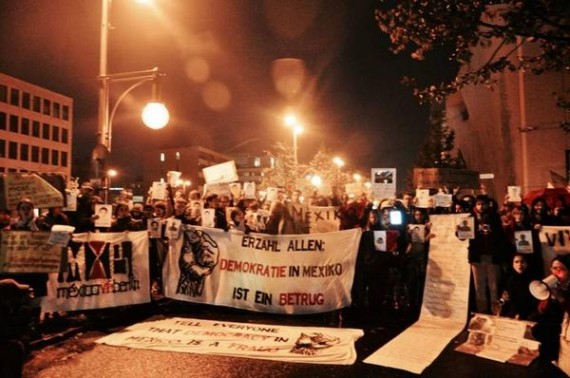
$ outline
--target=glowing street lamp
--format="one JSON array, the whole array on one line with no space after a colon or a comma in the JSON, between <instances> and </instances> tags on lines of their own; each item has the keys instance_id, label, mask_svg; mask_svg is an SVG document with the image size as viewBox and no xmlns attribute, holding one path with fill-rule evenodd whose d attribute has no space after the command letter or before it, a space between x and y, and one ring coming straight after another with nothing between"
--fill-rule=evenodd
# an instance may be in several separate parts
<instances>
[{"instance_id":1,"label":"glowing street lamp","mask_svg":"<svg viewBox=\"0 0 570 378\"><path fill-rule=\"evenodd\" d=\"M292 128L293 136L293 145L294 163L295 185L295 190L297 187L298 162L298 151L297 136L303 132L304 130L303 126L299 122L295 114L287 114L284 118L284 122L287 126Z\"/></svg>"},{"instance_id":2,"label":"glowing street lamp","mask_svg":"<svg viewBox=\"0 0 570 378\"><path fill-rule=\"evenodd\" d=\"M333 163L337 166L336 179L336 186L338 187L340 183L340 172L341 168L345 165L345 163L343 159L337 156L333 158Z\"/></svg>"},{"instance_id":3,"label":"glowing street lamp","mask_svg":"<svg viewBox=\"0 0 570 378\"><path fill-rule=\"evenodd\" d=\"M108 36L111 25L109 20L111 0L101 0L102 8L100 42L99 81L98 124L98 140L92 154L92 158L95 164L95 176L99 177L99 171L104 168L105 160L111 151L112 125L113 119L118 106L128 93L146 82L153 81L153 99L145 108L142 114L143 123L153 129L161 129L169 122L169 114L167 108L160 100L158 83L163 74L159 73L158 68L147 70L113 74L108 74ZM121 93L111 110L110 97L110 85L114 82L130 82L135 83Z\"/></svg>"}]
</instances>

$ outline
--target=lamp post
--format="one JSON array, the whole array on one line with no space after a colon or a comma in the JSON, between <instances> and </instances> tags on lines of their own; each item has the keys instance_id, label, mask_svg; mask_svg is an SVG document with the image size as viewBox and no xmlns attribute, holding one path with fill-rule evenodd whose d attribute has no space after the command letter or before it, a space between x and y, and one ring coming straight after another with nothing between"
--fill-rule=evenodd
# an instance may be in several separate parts
<instances>
[{"instance_id":1,"label":"lamp post","mask_svg":"<svg viewBox=\"0 0 570 378\"><path fill-rule=\"evenodd\" d=\"M99 178L99 174L104 167L106 159L111 151L112 129L112 122L118 106L128 93L146 82L153 81L153 98L144 109L142 115L143 121L149 128L158 129L164 127L168 123L169 117L168 111L160 100L159 85L159 79L164 76L157 68L147 70L113 74L108 74L108 36L111 26L109 20L110 8L112 0L101 0L102 15L101 19L100 52L99 70L98 121L97 143L92 154L96 178ZM110 86L112 82L130 82L134 83L119 96L111 111Z\"/></svg>"},{"instance_id":2,"label":"lamp post","mask_svg":"<svg viewBox=\"0 0 570 378\"><path fill-rule=\"evenodd\" d=\"M295 189L297 189L298 161L298 151L297 136L303 132L304 130L303 126L299 123L296 116L292 114L288 114L284 119L286 125L292 128L293 134L293 144L294 166L294 172L295 176L294 177Z\"/></svg>"},{"instance_id":3,"label":"lamp post","mask_svg":"<svg viewBox=\"0 0 570 378\"><path fill-rule=\"evenodd\" d=\"M344 160L337 156L333 158L333 163L337 166L336 177L336 184L337 188L339 187L340 183L340 171L341 169L345 164Z\"/></svg>"}]
</instances>

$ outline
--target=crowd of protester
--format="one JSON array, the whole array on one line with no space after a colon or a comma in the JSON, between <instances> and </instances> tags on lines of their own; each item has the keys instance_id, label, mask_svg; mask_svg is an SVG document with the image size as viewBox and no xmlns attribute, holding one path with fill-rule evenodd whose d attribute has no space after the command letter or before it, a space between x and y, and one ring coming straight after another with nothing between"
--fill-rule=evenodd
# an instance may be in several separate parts
<instances>
[{"instance_id":1,"label":"crowd of protester","mask_svg":"<svg viewBox=\"0 0 570 378\"><path fill-rule=\"evenodd\" d=\"M548 299L540 302L531 295L528 289L530 281L545 278L539 233L543 225L570 225L570 206L549 209L545 198L537 198L530 204L509 201L507 196L502 204L484 193L460 195L459 188L452 191L452 201L449 207L417 208L414 191L402 193L398 198L372 202L364 195L354 199L339 190L332 196L322 196L317 191L304 199L298 189L288 196L281 192L272 201L256 198L234 198L231 193L202 195L197 191L186 192L169 188L166 200L148 200L144 203L135 203L125 192L114 201L112 221L110 227L97 227L96 205L105 203L91 185L84 184L78 197L76 212L66 212L60 207L45 209L41 214L34 214L34 204L24 198L14 211L0 211L0 228L6 230L50 230L53 225L73 225L76 232L114 232L147 230L149 234L149 266L153 298L160 298L162 268L168 249L168 239L164 230L168 218L175 218L185 225L204 225L221 229L274 234L300 234L309 232L309 225L294 216L294 207L303 204L336 207L341 229L361 228L363 232L359 246L352 292L352 312L363 319L380 317L388 311L404 311L418 315L421 307L430 247L430 217L434 214L462 213L474 217L474 238L469 240L468 259L471 269L473 294L469 310L537 321L536 336L543 344L541 354L555 361L558 351L557 341L564 313L570 312L570 296L568 272L570 255L559 257L552 262L551 271L560 282ZM3 274L0 289L10 290L11 295L3 296L2 306L8 308L13 298L30 295L28 288L32 288L37 306L41 297L46 295L47 274ZM516 231L531 231L532 252L524 254L517 252ZM389 231L392 239L385 254L377 251L374 231ZM394 222L391 212L400 212L400 221ZM206 223L202 217L209 211L212 215ZM420 238L413 234L419 230L424 233ZM4 311L3 316L13 316L13 312ZM6 324L13 320L5 319Z\"/></svg>"}]
</instances>

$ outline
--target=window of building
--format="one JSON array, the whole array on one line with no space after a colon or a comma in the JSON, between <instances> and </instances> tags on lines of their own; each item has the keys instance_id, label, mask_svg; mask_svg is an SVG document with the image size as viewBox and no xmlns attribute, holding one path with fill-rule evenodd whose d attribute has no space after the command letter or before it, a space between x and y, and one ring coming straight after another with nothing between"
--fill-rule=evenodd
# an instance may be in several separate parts
<instances>
[{"instance_id":1,"label":"window of building","mask_svg":"<svg viewBox=\"0 0 570 378\"><path fill-rule=\"evenodd\" d=\"M60 129L59 127L54 125L52 129L52 140L56 142L59 142L60 134Z\"/></svg>"},{"instance_id":2,"label":"window of building","mask_svg":"<svg viewBox=\"0 0 570 378\"><path fill-rule=\"evenodd\" d=\"M31 97L30 93L26 92L22 92L22 107L29 110L31 107Z\"/></svg>"},{"instance_id":3,"label":"window of building","mask_svg":"<svg viewBox=\"0 0 570 378\"><path fill-rule=\"evenodd\" d=\"M31 157L32 162L39 162L39 147L37 146L32 146L32 150Z\"/></svg>"},{"instance_id":4,"label":"window of building","mask_svg":"<svg viewBox=\"0 0 570 378\"><path fill-rule=\"evenodd\" d=\"M20 160L24 161L28 161L29 159L29 145L25 144L21 144L20 147Z\"/></svg>"},{"instance_id":5,"label":"window of building","mask_svg":"<svg viewBox=\"0 0 570 378\"><path fill-rule=\"evenodd\" d=\"M68 130L64 128L62 128L61 133L61 142L64 143L68 143Z\"/></svg>"},{"instance_id":6,"label":"window of building","mask_svg":"<svg viewBox=\"0 0 570 378\"><path fill-rule=\"evenodd\" d=\"M68 165L68 153L64 151L62 151L61 154L61 166L63 167L67 167Z\"/></svg>"},{"instance_id":7,"label":"window of building","mask_svg":"<svg viewBox=\"0 0 570 378\"><path fill-rule=\"evenodd\" d=\"M2 139L0 139L0 158L5 158L6 156L6 140Z\"/></svg>"},{"instance_id":8,"label":"window of building","mask_svg":"<svg viewBox=\"0 0 570 378\"><path fill-rule=\"evenodd\" d=\"M50 139L50 125L46 123L43 123L42 126L42 138L48 140Z\"/></svg>"},{"instance_id":9,"label":"window of building","mask_svg":"<svg viewBox=\"0 0 570 378\"><path fill-rule=\"evenodd\" d=\"M30 120L26 118L22 118L21 121L21 133L25 135L29 135L30 133Z\"/></svg>"},{"instance_id":10,"label":"window of building","mask_svg":"<svg viewBox=\"0 0 570 378\"><path fill-rule=\"evenodd\" d=\"M51 115L51 101L47 99L44 99L43 102L43 114L46 115Z\"/></svg>"},{"instance_id":11,"label":"window of building","mask_svg":"<svg viewBox=\"0 0 570 378\"><path fill-rule=\"evenodd\" d=\"M65 120L69 120L69 107L67 105L63 105L62 112L62 118Z\"/></svg>"},{"instance_id":12,"label":"window of building","mask_svg":"<svg viewBox=\"0 0 570 378\"><path fill-rule=\"evenodd\" d=\"M16 142L9 142L9 146L8 157L10 159L17 159L18 157L18 146Z\"/></svg>"},{"instance_id":13,"label":"window of building","mask_svg":"<svg viewBox=\"0 0 570 378\"><path fill-rule=\"evenodd\" d=\"M9 168L8 171L10 173L14 173L18 172L16 168Z\"/></svg>"},{"instance_id":14,"label":"window of building","mask_svg":"<svg viewBox=\"0 0 570 378\"><path fill-rule=\"evenodd\" d=\"M49 164L49 149L47 148L42 148L41 151L41 163L44 164Z\"/></svg>"},{"instance_id":15,"label":"window of building","mask_svg":"<svg viewBox=\"0 0 570 378\"><path fill-rule=\"evenodd\" d=\"M37 96L34 96L33 99L33 111L38 112L42 111L41 110L41 98Z\"/></svg>"},{"instance_id":16,"label":"window of building","mask_svg":"<svg viewBox=\"0 0 570 378\"><path fill-rule=\"evenodd\" d=\"M10 121L9 131L16 133L20 132L19 131L19 117L15 115L10 115L10 117L9 121Z\"/></svg>"},{"instance_id":17,"label":"window of building","mask_svg":"<svg viewBox=\"0 0 570 378\"><path fill-rule=\"evenodd\" d=\"M54 165L59 165L59 151L57 150L52 150L51 153L51 164Z\"/></svg>"},{"instance_id":18,"label":"window of building","mask_svg":"<svg viewBox=\"0 0 570 378\"><path fill-rule=\"evenodd\" d=\"M53 116L57 118L60 118L60 104L56 102L53 102Z\"/></svg>"},{"instance_id":19,"label":"window of building","mask_svg":"<svg viewBox=\"0 0 570 378\"><path fill-rule=\"evenodd\" d=\"M4 85L0 85L0 101L6 103L7 103L7 95L8 91L6 86Z\"/></svg>"},{"instance_id":20,"label":"window of building","mask_svg":"<svg viewBox=\"0 0 570 378\"><path fill-rule=\"evenodd\" d=\"M15 106L19 106L20 104L20 92L18 89L12 88L11 87L10 96L10 104Z\"/></svg>"},{"instance_id":21,"label":"window of building","mask_svg":"<svg viewBox=\"0 0 570 378\"><path fill-rule=\"evenodd\" d=\"M35 137L40 137L40 125L39 121L33 121L32 126L32 136Z\"/></svg>"},{"instance_id":22,"label":"window of building","mask_svg":"<svg viewBox=\"0 0 570 378\"><path fill-rule=\"evenodd\" d=\"M6 130L6 126L7 116L5 112L0 112L0 130Z\"/></svg>"},{"instance_id":23,"label":"window of building","mask_svg":"<svg viewBox=\"0 0 570 378\"><path fill-rule=\"evenodd\" d=\"M256 167L260 167L261 165L261 158L259 157L255 157L254 160L254 166Z\"/></svg>"}]
</instances>

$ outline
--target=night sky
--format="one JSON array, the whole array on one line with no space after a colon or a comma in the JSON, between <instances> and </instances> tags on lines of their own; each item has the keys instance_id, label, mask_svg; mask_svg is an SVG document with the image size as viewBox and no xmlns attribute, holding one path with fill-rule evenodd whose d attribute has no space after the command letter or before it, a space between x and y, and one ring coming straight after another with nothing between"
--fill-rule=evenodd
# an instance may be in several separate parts
<instances>
[{"instance_id":1,"label":"night sky","mask_svg":"<svg viewBox=\"0 0 570 378\"><path fill-rule=\"evenodd\" d=\"M374 1L311 0L155 0L154 8L142 6L133 0L113 0L110 20L114 27L109 36L109 74L159 67L166 75L161 92L171 114L171 123L161 131L148 130L139 120L140 110L150 96L151 86L146 84L137 89L121 103L113 123L112 162L125 177L137 178L142 169L135 152L157 148L202 145L225 153L242 142L255 139L241 148L257 152L267 149L276 141L292 143L292 132L283 125L282 117L286 108L292 105L301 116L306 130L298 139L300 164L308 162L323 143L344 158L348 169L358 169L367 176L371 167L396 167L402 184L407 170L411 168L418 146L425 136L428 108L418 104L410 89L400 85L402 75L415 75L425 79L449 75L449 65L444 62L422 63L412 62L406 55L396 56L388 51L388 37L380 32L374 20ZM0 72L74 98L74 164L85 165L96 142L101 4L100 0L0 0ZM276 70L283 67L283 58L295 58L294 63L304 68L304 73L286 76L298 80L299 85L280 92L276 84ZM111 87L111 97L116 99L126 87L114 82Z\"/></svg>"}]
</instances>

